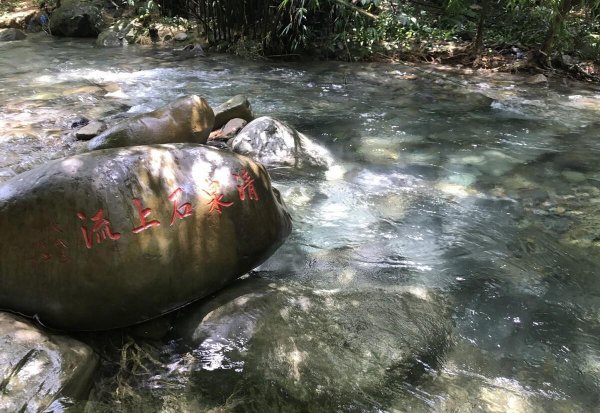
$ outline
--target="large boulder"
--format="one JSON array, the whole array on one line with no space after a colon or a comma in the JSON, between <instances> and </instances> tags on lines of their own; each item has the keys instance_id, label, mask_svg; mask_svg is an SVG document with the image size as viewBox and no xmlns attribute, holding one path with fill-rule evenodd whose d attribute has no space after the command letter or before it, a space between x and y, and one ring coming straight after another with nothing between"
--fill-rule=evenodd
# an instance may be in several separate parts
<instances>
[{"instance_id":1,"label":"large boulder","mask_svg":"<svg viewBox=\"0 0 600 413\"><path fill-rule=\"evenodd\" d=\"M215 110L215 118L214 129L220 128L226 124L229 121L233 119L240 118L248 122L252 121L254 118L252 112L250 103L244 95L237 95L220 105Z\"/></svg>"},{"instance_id":2,"label":"large boulder","mask_svg":"<svg viewBox=\"0 0 600 413\"><path fill-rule=\"evenodd\" d=\"M373 411L373 400L381 403L393 397L399 383L418 378L428 366L435 367L442 360L451 341L452 324L448 304L434 293L418 288L312 288L289 281L284 284L250 278L222 291L214 298L183 309L174 326L176 336L188 345L188 353L182 352L169 361L170 369L166 375L179 385L189 379L188 388L203 390L201 402L227 400L229 405L243 406L250 411L269 411L273 405L284 411ZM182 399L193 399L193 394L185 394Z\"/></svg>"},{"instance_id":3,"label":"large boulder","mask_svg":"<svg viewBox=\"0 0 600 413\"><path fill-rule=\"evenodd\" d=\"M193 95L180 98L154 111L123 120L96 137L89 142L88 149L93 150L139 145L174 143L205 143L212 129L214 121L214 115L213 111L205 99Z\"/></svg>"},{"instance_id":4,"label":"large boulder","mask_svg":"<svg viewBox=\"0 0 600 413\"><path fill-rule=\"evenodd\" d=\"M30 316L35 316L47 326L75 330L95 330L121 327L156 317L209 294L263 262L282 244L290 232L291 223L264 167L245 157L195 144L173 144L124 148L91 152L54 161L14 177L0 186L0 252L0 306Z\"/></svg>"},{"instance_id":5,"label":"large boulder","mask_svg":"<svg viewBox=\"0 0 600 413\"><path fill-rule=\"evenodd\" d=\"M310 167L322 169L327 169L333 165L333 159L328 150L312 141L304 135L299 133L288 125L278 120L264 116L251 122L229 143L233 151L250 157L257 161L269 166L291 166L300 168L305 167Z\"/></svg>"},{"instance_id":6,"label":"large boulder","mask_svg":"<svg viewBox=\"0 0 600 413\"><path fill-rule=\"evenodd\" d=\"M31 324L21 317L0 312L0 389L0 412L45 412L54 400L85 397L90 388L98 358L89 346L68 337L49 333Z\"/></svg>"},{"instance_id":7,"label":"large boulder","mask_svg":"<svg viewBox=\"0 0 600 413\"><path fill-rule=\"evenodd\" d=\"M0 30L0 41L11 41L22 40L26 38L27 36L25 33L18 29L14 28L7 28L9 29Z\"/></svg>"},{"instance_id":8,"label":"large boulder","mask_svg":"<svg viewBox=\"0 0 600 413\"><path fill-rule=\"evenodd\" d=\"M99 0L63 0L60 7L54 10L49 22L50 33L57 36L74 37L96 37L101 31L103 25L102 14L103 1Z\"/></svg>"}]
</instances>

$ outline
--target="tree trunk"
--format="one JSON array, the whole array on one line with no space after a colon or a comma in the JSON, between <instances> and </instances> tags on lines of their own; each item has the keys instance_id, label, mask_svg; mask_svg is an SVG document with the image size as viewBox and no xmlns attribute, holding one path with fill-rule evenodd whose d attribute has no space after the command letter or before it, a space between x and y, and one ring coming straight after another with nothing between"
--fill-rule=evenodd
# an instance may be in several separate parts
<instances>
[{"instance_id":1,"label":"tree trunk","mask_svg":"<svg viewBox=\"0 0 600 413\"><path fill-rule=\"evenodd\" d=\"M560 26L568 13L574 5L575 0L561 0L558 9L554 15L545 36L544 40L540 49L542 56L549 56L552 50L555 38Z\"/></svg>"},{"instance_id":2,"label":"tree trunk","mask_svg":"<svg viewBox=\"0 0 600 413\"><path fill-rule=\"evenodd\" d=\"M472 47L471 53L475 60L476 63L479 59L479 58L483 44L484 29L485 21L489 12L490 0L482 0L478 23L476 37Z\"/></svg>"}]
</instances>

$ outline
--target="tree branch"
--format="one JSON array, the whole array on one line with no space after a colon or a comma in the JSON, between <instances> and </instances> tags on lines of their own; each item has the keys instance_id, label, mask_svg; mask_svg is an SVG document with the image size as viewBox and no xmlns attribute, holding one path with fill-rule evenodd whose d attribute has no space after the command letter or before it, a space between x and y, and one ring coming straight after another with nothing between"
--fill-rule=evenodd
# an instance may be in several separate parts
<instances>
[{"instance_id":1,"label":"tree branch","mask_svg":"<svg viewBox=\"0 0 600 413\"><path fill-rule=\"evenodd\" d=\"M366 11L346 1L342 0L336 0L336 2L347 7L351 8L361 14L375 20L379 17Z\"/></svg>"}]
</instances>

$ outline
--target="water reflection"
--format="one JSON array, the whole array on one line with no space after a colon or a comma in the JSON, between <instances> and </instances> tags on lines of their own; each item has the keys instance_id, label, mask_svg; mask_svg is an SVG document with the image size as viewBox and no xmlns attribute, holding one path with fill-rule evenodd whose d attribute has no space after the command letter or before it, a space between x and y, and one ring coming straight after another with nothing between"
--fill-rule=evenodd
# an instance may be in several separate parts
<instances>
[{"instance_id":1,"label":"water reflection","mask_svg":"<svg viewBox=\"0 0 600 413\"><path fill-rule=\"evenodd\" d=\"M325 144L338 160L336 177L284 168L270 171L294 218L294 232L287 243L244 284L241 292L224 294L163 322L175 329L154 339L137 338L145 371L137 375L124 375L105 365L88 409L144 405L148 411L189 410L262 410L273 405L284 411L424 411L589 411L600 405L600 283L598 279L600 188L598 119L600 90L590 85L553 83L548 87L526 85L522 77L506 75L466 75L431 68L376 64L250 62L222 56L174 63L170 53L149 48L97 49L86 41L56 41L33 36L20 47L0 45L0 58L11 61L0 65L0 181L48 160L81 150L63 124L72 115L111 121L155 108L185 93L205 96L214 106L241 92L249 97L256 113L278 117ZM116 82L122 94L88 89L65 95L63 90L111 84ZM399 72L417 74L417 80L403 80Z\"/></svg>"}]
</instances>

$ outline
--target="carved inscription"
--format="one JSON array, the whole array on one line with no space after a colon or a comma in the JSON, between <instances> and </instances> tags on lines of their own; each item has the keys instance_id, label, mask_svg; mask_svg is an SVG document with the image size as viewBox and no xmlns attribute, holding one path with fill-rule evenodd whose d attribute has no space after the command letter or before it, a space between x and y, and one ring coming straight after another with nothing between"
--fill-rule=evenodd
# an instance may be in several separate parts
<instances>
[{"instance_id":1,"label":"carved inscription","mask_svg":"<svg viewBox=\"0 0 600 413\"><path fill-rule=\"evenodd\" d=\"M109 217L104 208L100 208L88 218L87 211L80 211L75 214L82 223L80 227L81 234L86 248L91 249L107 241L118 241L122 237L121 233L113 230ZM33 244L31 261L35 263L44 263L54 260L64 263L70 261L67 242L65 241L63 232L58 224L54 224L49 230L50 234L37 241ZM151 208L145 206L142 199L133 197L132 202L138 219L132 224L131 233L139 234L147 230L160 227L162 218L158 217ZM193 215L195 207L186 196L183 188L177 187L167 197L172 206L170 213L170 226L181 220ZM209 201L205 203L209 214L221 216L226 208L233 206L236 200L226 199L221 189L220 181L210 180L207 183L208 188L203 190L209 196ZM260 200L254 184L254 178L245 168L232 174L237 186L239 202Z\"/></svg>"}]
</instances>

